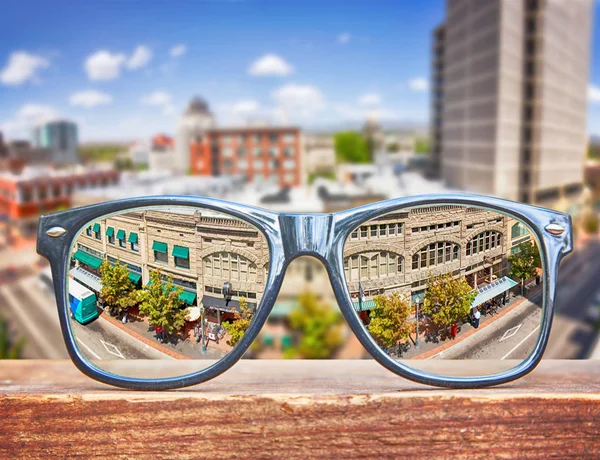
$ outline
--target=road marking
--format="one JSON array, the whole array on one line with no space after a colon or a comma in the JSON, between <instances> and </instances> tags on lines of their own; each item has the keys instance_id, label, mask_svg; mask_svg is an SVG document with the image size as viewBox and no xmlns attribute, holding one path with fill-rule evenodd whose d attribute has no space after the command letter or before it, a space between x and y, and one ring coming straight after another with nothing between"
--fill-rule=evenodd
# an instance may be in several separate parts
<instances>
[{"instance_id":1,"label":"road marking","mask_svg":"<svg viewBox=\"0 0 600 460\"><path fill-rule=\"evenodd\" d=\"M107 352L124 360L125 360L125 358L117 347L113 344L106 342L101 339L98 340L103 344L103 345Z\"/></svg>"},{"instance_id":2,"label":"road marking","mask_svg":"<svg viewBox=\"0 0 600 460\"><path fill-rule=\"evenodd\" d=\"M504 335L499 339L499 342L501 342L509 338L510 338L516 334L523 324L524 323L520 323L520 324L516 326L505 331Z\"/></svg>"},{"instance_id":3,"label":"road marking","mask_svg":"<svg viewBox=\"0 0 600 460\"><path fill-rule=\"evenodd\" d=\"M80 344L84 346L89 353L93 355L96 359L101 360L103 359L97 354L88 346L80 339L77 337L76 339Z\"/></svg>"},{"instance_id":4,"label":"road marking","mask_svg":"<svg viewBox=\"0 0 600 460\"><path fill-rule=\"evenodd\" d=\"M20 304L8 286L5 285L0 287L0 291L7 299L14 313L18 316L22 326L28 329L31 338L41 346L41 349L46 351L46 356L49 358L56 359L65 358L64 353L49 342L46 331L42 331L25 313Z\"/></svg>"},{"instance_id":5,"label":"road marking","mask_svg":"<svg viewBox=\"0 0 600 460\"><path fill-rule=\"evenodd\" d=\"M506 354L500 359L503 360L507 358L509 356L519 347L533 334L540 328L540 325L538 325L535 329L530 332L527 336L512 349Z\"/></svg>"}]
</instances>

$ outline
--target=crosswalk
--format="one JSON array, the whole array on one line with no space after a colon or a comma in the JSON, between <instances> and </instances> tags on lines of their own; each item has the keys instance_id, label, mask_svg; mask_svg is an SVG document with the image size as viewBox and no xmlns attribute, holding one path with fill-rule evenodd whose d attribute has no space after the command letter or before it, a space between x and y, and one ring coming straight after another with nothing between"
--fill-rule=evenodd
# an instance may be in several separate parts
<instances>
[{"instance_id":1,"label":"crosswalk","mask_svg":"<svg viewBox=\"0 0 600 460\"><path fill-rule=\"evenodd\" d=\"M0 286L0 312L12 322L18 334L26 338L27 357L54 359L60 359L69 358L62 337L56 305L53 295L42 289L37 278L33 276Z\"/></svg>"}]
</instances>

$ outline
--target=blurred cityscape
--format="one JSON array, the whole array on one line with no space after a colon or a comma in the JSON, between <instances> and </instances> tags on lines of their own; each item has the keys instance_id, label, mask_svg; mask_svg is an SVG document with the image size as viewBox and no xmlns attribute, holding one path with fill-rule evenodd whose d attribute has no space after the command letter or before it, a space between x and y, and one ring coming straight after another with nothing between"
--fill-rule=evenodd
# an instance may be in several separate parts
<instances>
[{"instance_id":1,"label":"blurred cityscape","mask_svg":"<svg viewBox=\"0 0 600 460\"><path fill-rule=\"evenodd\" d=\"M599 32L593 28L600 16L600 5L592 0L447 0L434 7L420 39L428 44L429 77L415 77L408 86L423 95L430 112L423 120L389 116L396 108L375 91L363 94L355 105L353 96L336 108L347 115L335 120L312 118L315 107L326 105L322 94L312 86L289 82L272 93L279 106L269 110L249 98L227 108L221 92L210 89L219 82L200 84L179 111L168 92L159 89L142 98L143 110L156 107L176 115L175 125L170 121L137 126L128 134L126 124L104 132L105 139L84 135L90 123L30 104L27 85L42 85L37 74L49 67L51 58L8 49L0 57L0 99L9 92L22 91L9 100L23 107L16 117L0 125L0 358L67 358L59 326L55 301L47 277L47 262L34 252L39 215L75 207L137 196L173 194L216 197L281 212L330 213L390 198L423 194L465 191L529 203L570 213L574 222L575 251L562 262L555 319L546 358L599 358L600 290L596 280L600 271L600 81ZM269 336L260 343L261 356L364 358L366 353L345 326L339 326L342 343L312 355L290 352L293 334L304 332L290 317L300 308L318 315L337 306L324 266L314 258L299 258L291 264L268 324ZM84 65L93 89L71 95L70 106L91 109L113 102L98 82L117 78L120 71L142 69L153 55L149 47L140 45L130 58L101 50L88 57ZM247 70L251 77L286 78L295 69L278 54L266 53ZM176 284L189 287L191 304L216 293L202 292L203 282L192 283L178 270L171 271ZM369 39L340 31L335 46L369 45ZM188 48L181 43L168 50L173 61L184 59ZM204 8L246 8L235 3ZM280 10L274 9L269 21L278 21ZM120 260L135 268L135 258ZM317 52L305 43L302 53ZM398 49L411 43L394 43ZM134 82L126 90L136 92Z\"/></svg>"}]
</instances>

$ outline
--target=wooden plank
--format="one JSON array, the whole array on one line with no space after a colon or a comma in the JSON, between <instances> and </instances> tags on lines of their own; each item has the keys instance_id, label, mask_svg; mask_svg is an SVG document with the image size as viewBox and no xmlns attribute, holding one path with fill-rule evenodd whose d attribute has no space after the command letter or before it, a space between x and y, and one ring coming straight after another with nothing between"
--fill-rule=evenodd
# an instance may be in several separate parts
<instances>
[{"instance_id":1,"label":"wooden plank","mask_svg":"<svg viewBox=\"0 0 600 460\"><path fill-rule=\"evenodd\" d=\"M265 458L283 456L294 458L339 458L392 457L547 458L551 456L586 458L600 458L600 361L545 361L526 378L502 386L481 390L446 390L419 385L398 377L371 361L274 361L242 361L221 377L192 388L165 392L134 392L113 388L88 379L68 361L4 361L0 365L0 458L33 458L49 456L120 456L124 458Z\"/></svg>"}]
</instances>

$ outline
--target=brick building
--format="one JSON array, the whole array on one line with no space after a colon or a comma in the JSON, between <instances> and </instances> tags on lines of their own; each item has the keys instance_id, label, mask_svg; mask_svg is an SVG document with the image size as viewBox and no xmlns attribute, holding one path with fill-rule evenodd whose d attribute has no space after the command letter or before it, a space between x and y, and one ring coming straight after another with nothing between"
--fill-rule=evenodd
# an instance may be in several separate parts
<instances>
[{"instance_id":1,"label":"brick building","mask_svg":"<svg viewBox=\"0 0 600 460\"><path fill-rule=\"evenodd\" d=\"M38 219L41 214L52 212L70 207L72 194L77 190L105 187L116 184L119 180L119 172L111 169L99 169L95 170L80 168L69 170L55 170L47 169L26 169L20 174L5 172L0 174L0 215L7 226L7 236L28 238L36 236Z\"/></svg>"},{"instance_id":2,"label":"brick building","mask_svg":"<svg viewBox=\"0 0 600 460\"><path fill-rule=\"evenodd\" d=\"M269 255L268 245L262 234L255 228L237 219L205 210L201 212L181 208L177 211L149 210L129 213L111 217L93 224L80 235L74 248L73 258L77 265L70 272L75 278L96 291L100 290L99 268L104 258L113 263L118 260L127 265L132 280L141 287L150 282L149 270L160 269L164 280L172 276L173 284L183 287L182 300L191 305L202 303L207 310L207 319L217 323L231 316L239 307L239 299L243 296L251 307L255 307L262 297L268 269ZM228 281L231 287L231 296L226 300L223 296L223 287Z\"/></svg>"},{"instance_id":3,"label":"brick building","mask_svg":"<svg viewBox=\"0 0 600 460\"><path fill-rule=\"evenodd\" d=\"M196 175L214 176L238 174L244 175L252 182L269 182L277 184L281 187L292 187L301 185L304 179L304 165L302 159L302 141L300 129L295 127L250 127L246 128L216 129L207 130L203 136L198 136L190 148L190 161L192 173Z\"/></svg>"}]
</instances>

